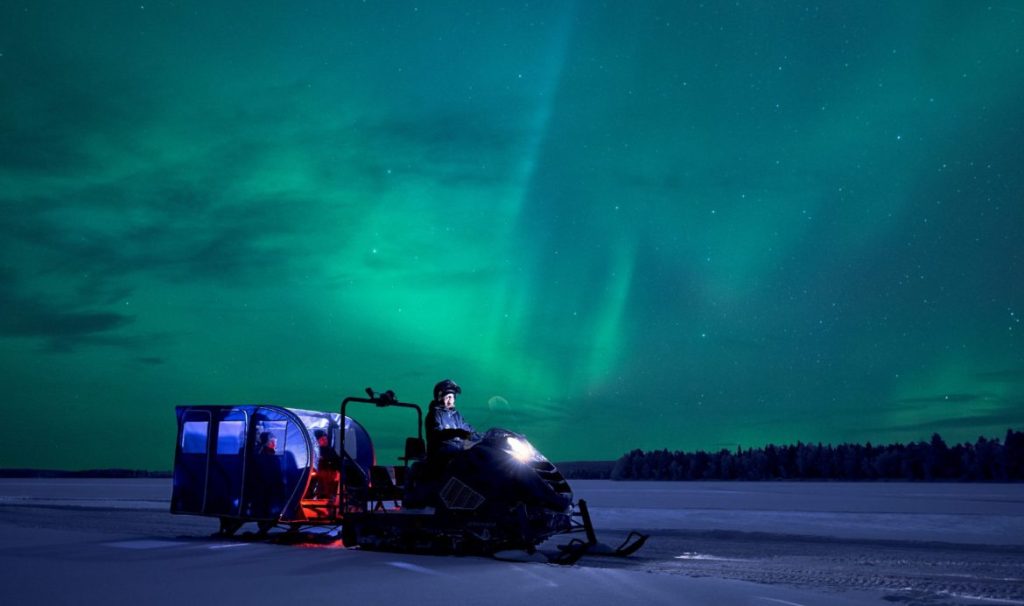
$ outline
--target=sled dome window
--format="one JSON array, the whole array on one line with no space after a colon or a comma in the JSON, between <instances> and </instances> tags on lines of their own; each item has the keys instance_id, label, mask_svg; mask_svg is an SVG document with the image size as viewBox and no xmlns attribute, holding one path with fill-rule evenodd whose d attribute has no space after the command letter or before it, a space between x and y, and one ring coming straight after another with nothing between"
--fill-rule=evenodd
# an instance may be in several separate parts
<instances>
[{"instance_id":1,"label":"sled dome window","mask_svg":"<svg viewBox=\"0 0 1024 606\"><path fill-rule=\"evenodd\" d=\"M226 420L221 420L218 426L218 433L216 447L216 454L222 454L237 455L242 452L244 445L244 441L245 425L244 421Z\"/></svg>"},{"instance_id":2,"label":"sled dome window","mask_svg":"<svg viewBox=\"0 0 1024 606\"><path fill-rule=\"evenodd\" d=\"M181 452L187 454L205 454L207 449L208 421L187 421L183 424L182 433Z\"/></svg>"},{"instance_id":3,"label":"sled dome window","mask_svg":"<svg viewBox=\"0 0 1024 606\"><path fill-rule=\"evenodd\" d=\"M288 424L284 421L266 421L257 426L255 442L255 449L257 454L270 454L281 455L286 449L287 437L289 433L289 429Z\"/></svg>"}]
</instances>

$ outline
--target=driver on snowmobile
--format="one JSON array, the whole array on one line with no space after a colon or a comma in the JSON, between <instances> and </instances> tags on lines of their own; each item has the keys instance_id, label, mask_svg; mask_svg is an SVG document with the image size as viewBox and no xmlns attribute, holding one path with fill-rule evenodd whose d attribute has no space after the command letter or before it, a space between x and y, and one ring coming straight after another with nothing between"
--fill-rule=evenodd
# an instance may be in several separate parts
<instances>
[{"instance_id":1,"label":"driver on snowmobile","mask_svg":"<svg viewBox=\"0 0 1024 606\"><path fill-rule=\"evenodd\" d=\"M436 455L449 456L467 447L467 441L478 441L481 437L455 408L455 399L461 392L461 388L452 380L446 379L439 382L434 386L433 395L425 421L428 458Z\"/></svg>"}]
</instances>

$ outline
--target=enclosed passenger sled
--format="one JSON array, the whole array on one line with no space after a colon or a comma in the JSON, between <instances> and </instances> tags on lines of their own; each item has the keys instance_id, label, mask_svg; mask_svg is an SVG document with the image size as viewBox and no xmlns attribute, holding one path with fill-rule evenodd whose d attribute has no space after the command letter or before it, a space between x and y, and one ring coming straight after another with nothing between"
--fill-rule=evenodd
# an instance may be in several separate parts
<instances>
[{"instance_id":1,"label":"enclosed passenger sled","mask_svg":"<svg viewBox=\"0 0 1024 606\"><path fill-rule=\"evenodd\" d=\"M367 388L367 397L347 397L338 414L265 405L223 406L179 406L171 513L216 517L220 523L218 534L229 537L250 521L255 523L261 537L277 526L285 529L284 537L335 536L339 530L346 547L428 553L490 554L511 549L533 553L538 545L557 535L583 534L559 546L551 560L569 564L586 553L628 555L641 547L647 537L634 532L615 550L597 542L585 501L575 502L571 488L559 470L530 444L523 434L493 428L464 450L444 458L426 458L421 408L417 404L401 402L389 391L380 395ZM404 454L392 465L379 465L370 435L349 413L351 408L367 405L403 413L417 425L404 440Z\"/></svg>"}]
</instances>

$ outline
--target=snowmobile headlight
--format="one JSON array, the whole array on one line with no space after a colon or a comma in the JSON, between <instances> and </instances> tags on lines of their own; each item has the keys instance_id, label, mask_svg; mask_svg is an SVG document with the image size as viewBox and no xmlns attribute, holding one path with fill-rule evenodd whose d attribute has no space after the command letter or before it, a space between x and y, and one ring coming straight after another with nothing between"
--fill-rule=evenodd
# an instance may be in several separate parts
<instances>
[{"instance_id":1,"label":"snowmobile headlight","mask_svg":"<svg viewBox=\"0 0 1024 606\"><path fill-rule=\"evenodd\" d=\"M516 459L523 463L540 460L543 458L530 443L525 440L515 437L506 437L508 447L507 451Z\"/></svg>"}]
</instances>

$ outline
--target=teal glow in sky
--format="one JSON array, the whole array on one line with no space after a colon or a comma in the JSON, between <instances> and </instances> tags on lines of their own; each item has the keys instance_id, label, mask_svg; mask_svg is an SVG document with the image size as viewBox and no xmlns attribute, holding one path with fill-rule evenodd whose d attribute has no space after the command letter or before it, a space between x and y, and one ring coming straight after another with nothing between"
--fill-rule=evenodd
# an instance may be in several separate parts
<instances>
[{"instance_id":1,"label":"teal glow in sky","mask_svg":"<svg viewBox=\"0 0 1024 606\"><path fill-rule=\"evenodd\" d=\"M368 385L426 405L435 381L450 376L465 388L459 407L474 426L519 429L553 460L615 458L631 448L711 449L793 442L885 442L927 439L934 431L957 442L1024 426L1024 151L1024 2L422 2L64 2L11 0L0 5L0 377L7 432L1 467L171 467L176 405L267 402L329 411ZM373 434L383 443L412 428L385 423Z\"/></svg>"}]
</instances>

